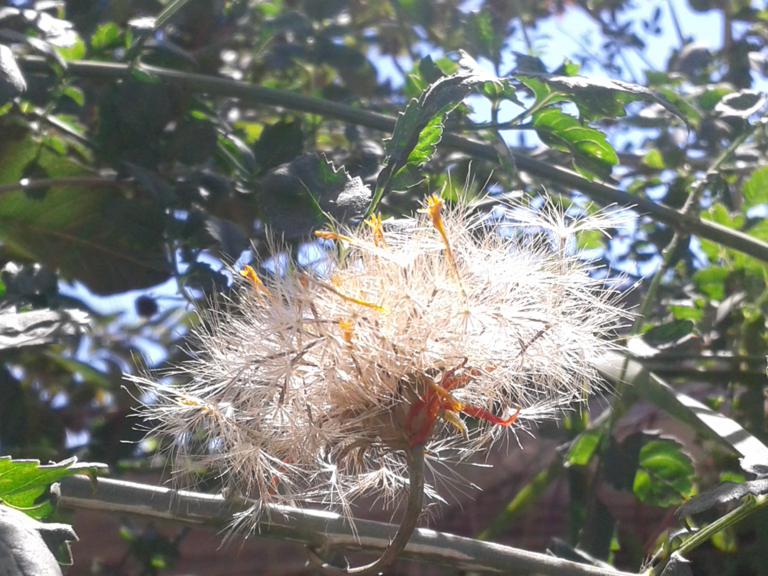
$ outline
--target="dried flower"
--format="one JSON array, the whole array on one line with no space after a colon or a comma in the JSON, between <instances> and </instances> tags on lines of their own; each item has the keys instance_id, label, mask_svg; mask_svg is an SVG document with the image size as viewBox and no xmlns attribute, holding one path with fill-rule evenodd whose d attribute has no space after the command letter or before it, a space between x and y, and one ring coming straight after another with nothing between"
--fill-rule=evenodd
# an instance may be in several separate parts
<instances>
[{"instance_id":1,"label":"dried flower","mask_svg":"<svg viewBox=\"0 0 768 576\"><path fill-rule=\"evenodd\" d=\"M517 207L506 212L519 220L512 233L500 234L499 222L508 233L510 221L474 213L465 205L449 208L434 194L416 217L386 222L375 216L358 228L316 234L337 246L322 271L303 271L294 265L262 282L253 268L245 267L238 297L205 311L196 333L196 355L176 370L183 383L163 386L141 378L133 379L152 394L142 413L157 423L155 432L171 435L178 468L187 469L193 462L220 473L223 480L241 494L262 503L321 504L349 512L352 499L367 492L391 503L409 483L409 455L422 448L427 462L427 494L437 497L435 477L442 461L466 460L529 421L550 416L584 398L600 383L592 362L611 346L609 338L624 316L611 293L590 276L589 266L568 252L565 237L583 229L616 225L616 220L605 215L568 224L558 210L531 211Z\"/></svg>"}]
</instances>

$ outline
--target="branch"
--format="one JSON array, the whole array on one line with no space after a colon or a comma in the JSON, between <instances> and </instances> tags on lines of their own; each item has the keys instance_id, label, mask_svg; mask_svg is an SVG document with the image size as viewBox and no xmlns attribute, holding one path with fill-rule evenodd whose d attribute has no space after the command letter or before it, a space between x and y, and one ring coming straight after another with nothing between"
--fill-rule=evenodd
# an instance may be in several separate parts
<instances>
[{"instance_id":1,"label":"branch","mask_svg":"<svg viewBox=\"0 0 768 576\"><path fill-rule=\"evenodd\" d=\"M251 504L246 501L228 500L221 496L172 489L111 479L77 476L64 479L51 488L60 507L124 514L220 529L232 523L233 515L246 510ZM421 528L417 528L403 553L406 558L467 570L523 575L535 574L541 576L638 576L632 574L574 562L542 554ZM332 512L300 509L270 504L265 511L263 520L253 536L287 539L315 548L366 550L380 553L387 548L397 529L395 525L365 520L355 520L356 535L342 516Z\"/></svg>"},{"instance_id":2,"label":"branch","mask_svg":"<svg viewBox=\"0 0 768 576\"><path fill-rule=\"evenodd\" d=\"M635 196L608 184L589 180L566 168L541 161L518 152L510 151L517 167L521 170L564 186L571 186L601 204L616 203L634 208L638 213L645 214L678 230L702 237L764 261L768 261L768 244L748 235L676 210L645 198ZM142 64L142 71L168 82L179 85L188 90L219 96L235 97L244 102L266 105L324 116L391 133L395 123L394 117L288 91L267 88L247 83L213 76L197 74ZM74 61L68 63L67 74L92 78L115 79L128 78L131 74L131 67L125 64L90 61ZM443 143L453 149L494 162L498 162L498 152L494 146L452 134L444 134ZM44 58L26 56L19 59L19 63L25 71L50 73L49 65Z\"/></svg>"},{"instance_id":3,"label":"branch","mask_svg":"<svg viewBox=\"0 0 768 576\"><path fill-rule=\"evenodd\" d=\"M742 466L746 471L756 464L763 465L768 461L768 447L742 427L737 421L711 409L699 401L676 389L635 360L618 352L611 352L597 359L595 365L603 377L614 384L629 384L643 398L659 407L678 420L689 425L703 437L713 440L741 457Z\"/></svg>"}]
</instances>

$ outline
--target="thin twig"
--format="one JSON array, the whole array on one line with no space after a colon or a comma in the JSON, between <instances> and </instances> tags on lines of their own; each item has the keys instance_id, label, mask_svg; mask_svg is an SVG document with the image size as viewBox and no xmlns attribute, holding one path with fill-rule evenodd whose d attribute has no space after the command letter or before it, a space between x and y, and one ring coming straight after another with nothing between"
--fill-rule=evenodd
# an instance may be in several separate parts
<instances>
[{"instance_id":1,"label":"thin twig","mask_svg":"<svg viewBox=\"0 0 768 576\"><path fill-rule=\"evenodd\" d=\"M52 490L60 507L78 510L88 510L166 520L179 524L206 526L218 529L231 524L233 515L248 509L254 503L227 499L222 496L175 490L156 486L103 478L93 479L86 476L74 476L55 484ZM417 527L403 552L403 557L460 569L515 575L564 576L638 576L625 572L608 570L551 556ZM267 505L264 516L253 536L287 539L317 548L348 550L361 549L380 552L387 548L397 529L392 524L362 520L355 521L356 535L344 517L332 512L299 509L285 506Z\"/></svg>"}]
</instances>

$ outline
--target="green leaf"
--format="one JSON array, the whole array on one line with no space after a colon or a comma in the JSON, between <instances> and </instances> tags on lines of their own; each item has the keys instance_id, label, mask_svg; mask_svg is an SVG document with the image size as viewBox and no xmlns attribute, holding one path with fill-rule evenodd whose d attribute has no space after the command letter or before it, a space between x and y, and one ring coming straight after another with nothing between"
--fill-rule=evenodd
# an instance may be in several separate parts
<instances>
[{"instance_id":1,"label":"green leaf","mask_svg":"<svg viewBox=\"0 0 768 576\"><path fill-rule=\"evenodd\" d=\"M603 431L596 429L586 430L579 435L571 446L565 460L567 466L584 466L588 465L595 453L603 437Z\"/></svg>"},{"instance_id":2,"label":"green leaf","mask_svg":"<svg viewBox=\"0 0 768 576\"><path fill-rule=\"evenodd\" d=\"M673 305L668 308L670 312L676 320L690 320L694 322L697 322L701 320L703 316L703 310L691 306Z\"/></svg>"},{"instance_id":3,"label":"green leaf","mask_svg":"<svg viewBox=\"0 0 768 576\"><path fill-rule=\"evenodd\" d=\"M616 80L601 79L567 75L527 74L518 78L533 90L538 104L551 94L559 94L558 100L551 100L552 102L566 99L574 102L578 108L582 120L592 120L602 118L609 118L613 119L624 116L626 104L639 100L653 101L659 104L673 114L686 121L686 118L676 105L663 96L643 86ZM564 71L568 71L568 67L564 64Z\"/></svg>"},{"instance_id":4,"label":"green leaf","mask_svg":"<svg viewBox=\"0 0 768 576\"><path fill-rule=\"evenodd\" d=\"M676 342L689 335L694 329L694 323L690 320L674 320L674 321L654 326L642 334L643 339L649 344L656 347Z\"/></svg>"},{"instance_id":5,"label":"green leaf","mask_svg":"<svg viewBox=\"0 0 768 576\"><path fill-rule=\"evenodd\" d=\"M600 131L585 126L577 119L556 108L549 108L536 112L533 116L533 125L542 141L553 147L573 154L574 165L577 170L587 177L607 178L610 174L612 167L619 163L618 155Z\"/></svg>"},{"instance_id":6,"label":"green leaf","mask_svg":"<svg viewBox=\"0 0 768 576\"><path fill-rule=\"evenodd\" d=\"M64 47L56 47L56 50L61 58L62 58L66 61L71 61L83 59L87 53L87 48L85 42L79 36L76 41L72 45Z\"/></svg>"},{"instance_id":7,"label":"green leaf","mask_svg":"<svg viewBox=\"0 0 768 576\"><path fill-rule=\"evenodd\" d=\"M100 25L92 35L90 43L92 48L96 51L101 51L119 47L122 43L123 32L117 24L113 22L107 22Z\"/></svg>"},{"instance_id":8,"label":"green leaf","mask_svg":"<svg viewBox=\"0 0 768 576\"><path fill-rule=\"evenodd\" d=\"M737 230L741 229L744 224L744 216L741 214L737 214L732 216L728 209L721 202L715 202L708 210L702 214L702 219L713 221L728 228Z\"/></svg>"},{"instance_id":9,"label":"green leaf","mask_svg":"<svg viewBox=\"0 0 768 576\"><path fill-rule=\"evenodd\" d=\"M432 119L422 130L419 136L417 143L411 151L406 162L407 166L420 167L429 161L434 153L442 137L444 126L443 120L445 115L439 114Z\"/></svg>"},{"instance_id":10,"label":"green leaf","mask_svg":"<svg viewBox=\"0 0 768 576\"><path fill-rule=\"evenodd\" d=\"M744 185L743 192L745 208L749 209L755 206L763 204L768 204L768 167L764 167L754 171Z\"/></svg>"},{"instance_id":11,"label":"green leaf","mask_svg":"<svg viewBox=\"0 0 768 576\"><path fill-rule=\"evenodd\" d=\"M696 97L696 102L701 109L705 111L712 111L714 108L720 101L723 97L733 92L733 88L728 85L717 85L712 88L705 91Z\"/></svg>"},{"instance_id":12,"label":"green leaf","mask_svg":"<svg viewBox=\"0 0 768 576\"><path fill-rule=\"evenodd\" d=\"M654 149L648 151L643 158L643 164L650 168L658 170L664 169L666 165L662 154L659 150L654 148Z\"/></svg>"},{"instance_id":13,"label":"green leaf","mask_svg":"<svg viewBox=\"0 0 768 576\"><path fill-rule=\"evenodd\" d=\"M600 230L583 230L577 232L577 246L579 250L593 250L605 247L606 237Z\"/></svg>"},{"instance_id":14,"label":"green leaf","mask_svg":"<svg viewBox=\"0 0 768 576\"><path fill-rule=\"evenodd\" d=\"M725 296L725 283L730 273L728 269L720 267L712 267L695 272L693 279L698 290L714 300L722 300Z\"/></svg>"},{"instance_id":15,"label":"green leaf","mask_svg":"<svg viewBox=\"0 0 768 576\"><path fill-rule=\"evenodd\" d=\"M696 106L680 95L677 91L667 87L661 87L657 89L658 94L676 110L676 114L680 117L690 126L694 128L698 128L702 121L702 114Z\"/></svg>"},{"instance_id":16,"label":"green leaf","mask_svg":"<svg viewBox=\"0 0 768 576\"><path fill-rule=\"evenodd\" d=\"M747 229L748 234L757 238L764 241L768 241L768 220L761 220L761 221ZM758 262L758 266L762 266L762 263Z\"/></svg>"},{"instance_id":17,"label":"green leaf","mask_svg":"<svg viewBox=\"0 0 768 576\"><path fill-rule=\"evenodd\" d=\"M9 456L0 457L0 502L24 512L36 519L44 518L51 514L53 508L48 498L49 489L52 484L66 477L81 474L95 475L106 470L108 466L98 463L77 463L77 459L73 457L55 464L43 465L37 460L14 460Z\"/></svg>"},{"instance_id":18,"label":"green leaf","mask_svg":"<svg viewBox=\"0 0 768 576\"><path fill-rule=\"evenodd\" d=\"M633 492L640 501L654 506L668 507L677 505L694 495L694 468L690 457L682 451L682 446L676 441L669 439L651 440L643 446L640 451L638 466L633 485Z\"/></svg>"},{"instance_id":19,"label":"green leaf","mask_svg":"<svg viewBox=\"0 0 768 576\"><path fill-rule=\"evenodd\" d=\"M80 107L84 106L85 101L85 97L84 93L80 88L70 85L61 88L61 96L69 98L71 100Z\"/></svg>"},{"instance_id":20,"label":"green leaf","mask_svg":"<svg viewBox=\"0 0 768 576\"><path fill-rule=\"evenodd\" d=\"M494 25L493 16L491 11L478 11L468 15L467 30L469 40L472 42L472 47L477 50L477 54L495 60L504 42L504 35L498 32Z\"/></svg>"},{"instance_id":21,"label":"green leaf","mask_svg":"<svg viewBox=\"0 0 768 576\"><path fill-rule=\"evenodd\" d=\"M738 551L738 539L734 527L728 526L713 535L711 539L714 548L721 552L734 553Z\"/></svg>"}]
</instances>

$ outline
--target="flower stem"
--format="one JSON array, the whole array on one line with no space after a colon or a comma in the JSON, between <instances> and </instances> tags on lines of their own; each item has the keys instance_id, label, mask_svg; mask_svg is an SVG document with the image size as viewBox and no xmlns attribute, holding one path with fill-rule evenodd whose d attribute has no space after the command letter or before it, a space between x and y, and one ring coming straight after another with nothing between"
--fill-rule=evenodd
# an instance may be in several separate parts
<instances>
[{"instance_id":1,"label":"flower stem","mask_svg":"<svg viewBox=\"0 0 768 576\"><path fill-rule=\"evenodd\" d=\"M407 451L409 479L409 492L405 511L394 538L376 560L366 565L350 568L341 568L325 562L313 548L309 548L310 562L324 574L331 576L351 575L358 576L376 575L394 562L406 546L415 529L423 507L423 503L425 482L424 478L425 474L424 444L412 447Z\"/></svg>"}]
</instances>

